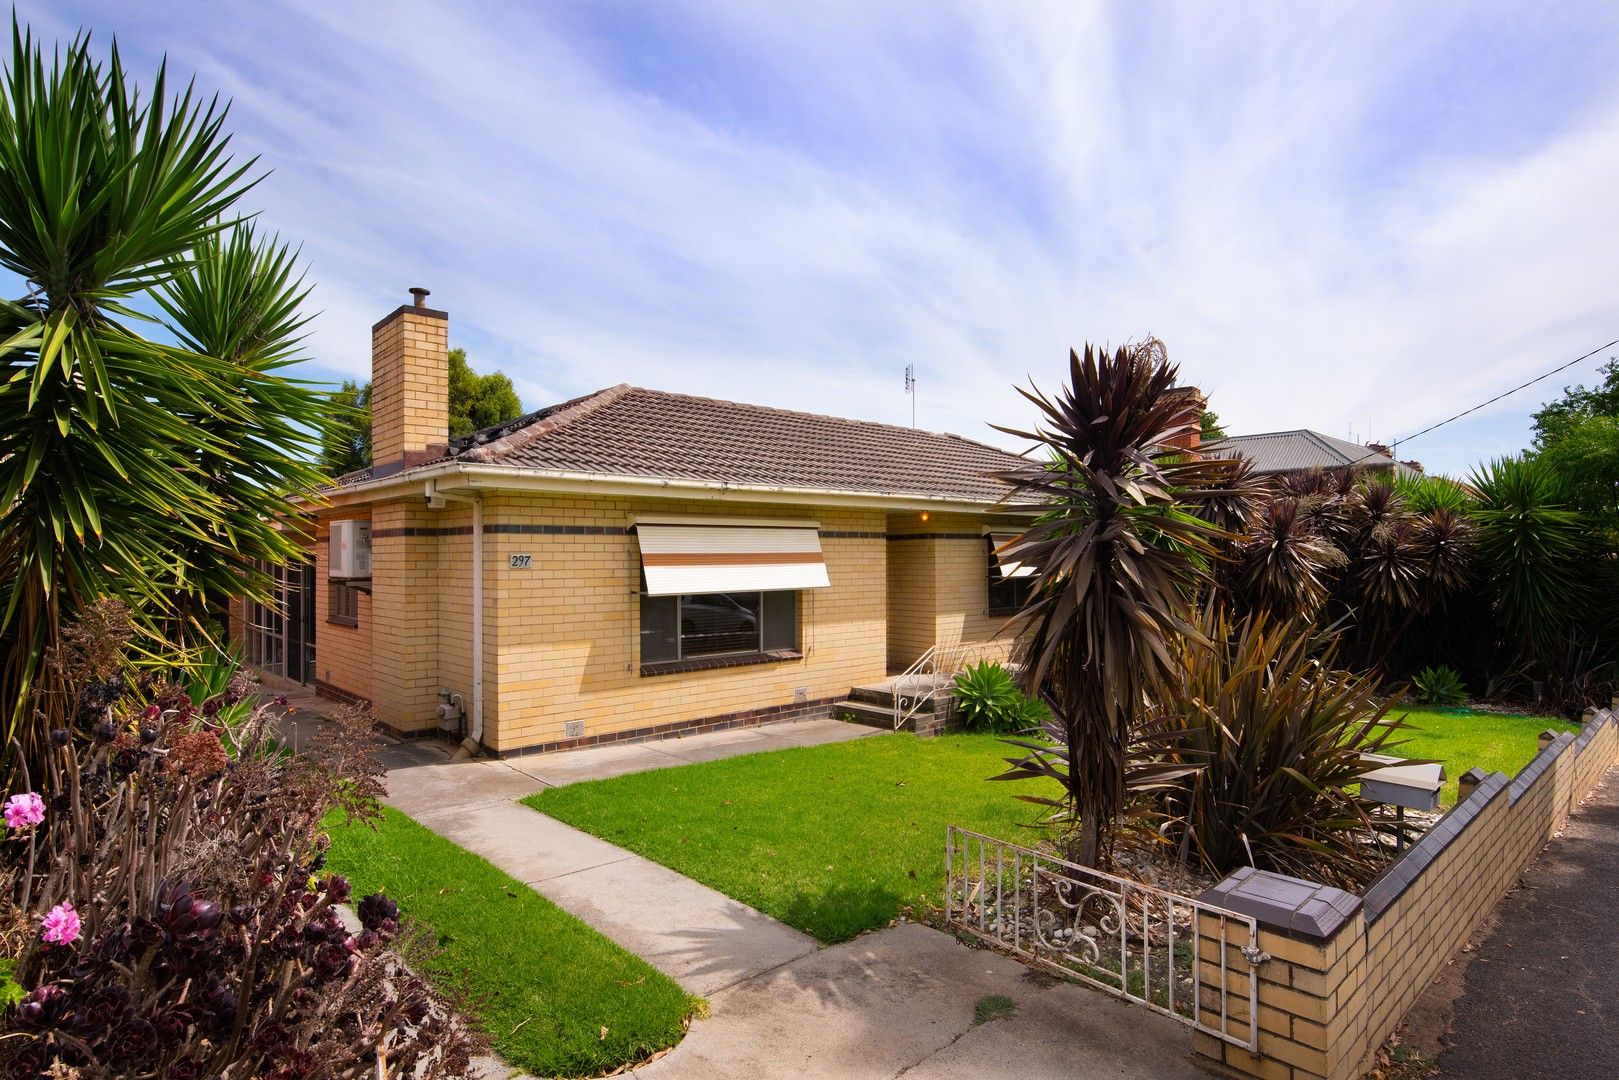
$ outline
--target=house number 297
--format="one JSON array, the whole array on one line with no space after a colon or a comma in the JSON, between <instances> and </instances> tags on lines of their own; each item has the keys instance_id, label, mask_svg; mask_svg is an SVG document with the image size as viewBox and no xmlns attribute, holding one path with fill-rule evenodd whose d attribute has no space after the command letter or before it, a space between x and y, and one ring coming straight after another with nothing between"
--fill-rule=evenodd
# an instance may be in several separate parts
<instances>
[{"instance_id":1,"label":"house number 297","mask_svg":"<svg viewBox=\"0 0 1619 1080\"><path fill-rule=\"evenodd\" d=\"M509 567L512 569L528 569L532 567L532 554L509 554Z\"/></svg>"}]
</instances>

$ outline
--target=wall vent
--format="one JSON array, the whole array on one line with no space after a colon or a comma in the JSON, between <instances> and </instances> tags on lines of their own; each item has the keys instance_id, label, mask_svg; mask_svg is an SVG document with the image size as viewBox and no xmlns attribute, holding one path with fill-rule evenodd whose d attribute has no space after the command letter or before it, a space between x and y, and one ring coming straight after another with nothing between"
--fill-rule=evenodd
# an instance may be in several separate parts
<instances>
[{"instance_id":1,"label":"wall vent","mask_svg":"<svg viewBox=\"0 0 1619 1080\"><path fill-rule=\"evenodd\" d=\"M798 687L793 690L795 704L803 704L807 702L807 687Z\"/></svg>"},{"instance_id":2,"label":"wall vent","mask_svg":"<svg viewBox=\"0 0 1619 1080\"><path fill-rule=\"evenodd\" d=\"M564 738L570 739L581 738L584 736L584 731L585 725L583 720L575 720L564 722Z\"/></svg>"}]
</instances>

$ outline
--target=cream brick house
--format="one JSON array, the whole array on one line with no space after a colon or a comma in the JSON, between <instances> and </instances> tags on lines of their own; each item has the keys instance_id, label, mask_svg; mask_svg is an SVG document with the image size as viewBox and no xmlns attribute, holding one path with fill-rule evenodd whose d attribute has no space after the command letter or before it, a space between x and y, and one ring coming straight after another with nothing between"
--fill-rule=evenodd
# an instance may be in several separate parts
<instances>
[{"instance_id":1,"label":"cream brick house","mask_svg":"<svg viewBox=\"0 0 1619 1080\"><path fill-rule=\"evenodd\" d=\"M936 644L980 642L1004 650L1006 616L1019 602L1017 567L997 556L995 538L1021 527L996 507L1006 488L993 474L1021 463L1013 454L955 436L615 385L460 440L447 439L447 314L423 306L424 290L373 327L373 468L340 479L320 508L302 508L311 536L312 564L286 575L280 608L239 608L233 620L253 662L335 698L370 701L380 722L405 735L454 728L502 755L825 713L853 687L902 671Z\"/></svg>"}]
</instances>

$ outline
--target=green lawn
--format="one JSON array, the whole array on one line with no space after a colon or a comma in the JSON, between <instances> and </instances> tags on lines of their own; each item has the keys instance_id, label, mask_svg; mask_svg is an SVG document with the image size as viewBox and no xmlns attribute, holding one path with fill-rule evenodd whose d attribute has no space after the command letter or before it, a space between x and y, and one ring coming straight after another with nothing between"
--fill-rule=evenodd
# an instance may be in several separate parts
<instances>
[{"instance_id":1,"label":"green lawn","mask_svg":"<svg viewBox=\"0 0 1619 1080\"><path fill-rule=\"evenodd\" d=\"M1390 715L1405 715L1412 729L1396 736L1405 742L1388 752L1402 757L1443 761L1447 775L1441 802L1451 806L1457 799L1457 780L1462 773L1475 766L1488 772L1499 771L1512 777L1538 753L1538 735L1542 730L1575 731L1579 726L1561 719L1456 709L1395 709Z\"/></svg>"},{"instance_id":2,"label":"green lawn","mask_svg":"<svg viewBox=\"0 0 1619 1080\"><path fill-rule=\"evenodd\" d=\"M527 805L664 864L831 944L890 922L903 904L938 904L943 894L945 825L955 824L1004 838L1031 842L1039 836L1019 828L1038 818L1042 809L1012 797L1035 789L1027 782L989 783L988 778L1005 770L1004 757L1017 752L993 736L953 735L924 740L898 733L816 747L769 752L544 790L526 799Z\"/></svg>"},{"instance_id":3,"label":"green lawn","mask_svg":"<svg viewBox=\"0 0 1619 1080\"><path fill-rule=\"evenodd\" d=\"M469 992L498 1051L507 1062L538 1076L590 1076L631 1063L681 1040L685 1020L699 1004L665 976L482 859L441 838L395 810L387 809L377 832L363 825L333 826L327 866L352 880L355 898L381 890L397 901L406 917L434 929L442 950L428 977L452 982Z\"/></svg>"}]
</instances>

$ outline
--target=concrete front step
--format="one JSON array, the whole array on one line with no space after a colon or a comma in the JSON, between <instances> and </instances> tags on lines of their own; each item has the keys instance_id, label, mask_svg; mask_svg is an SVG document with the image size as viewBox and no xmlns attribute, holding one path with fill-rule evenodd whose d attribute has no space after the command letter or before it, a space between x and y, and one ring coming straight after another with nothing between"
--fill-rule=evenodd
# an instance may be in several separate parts
<instances>
[{"instance_id":1,"label":"concrete front step","mask_svg":"<svg viewBox=\"0 0 1619 1080\"><path fill-rule=\"evenodd\" d=\"M884 705L852 698L832 704L830 712L831 718L889 731L894 730L894 713L892 704Z\"/></svg>"},{"instance_id":2,"label":"concrete front step","mask_svg":"<svg viewBox=\"0 0 1619 1080\"><path fill-rule=\"evenodd\" d=\"M896 696L902 694L907 697L927 695L930 690L938 691L938 696L944 696L952 680L942 676L925 676L895 677L879 683L862 684L851 688L850 696L852 700L886 707L890 709L894 707ZM932 710L933 699L922 702L923 710Z\"/></svg>"}]
</instances>

